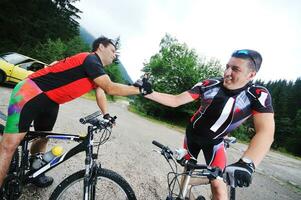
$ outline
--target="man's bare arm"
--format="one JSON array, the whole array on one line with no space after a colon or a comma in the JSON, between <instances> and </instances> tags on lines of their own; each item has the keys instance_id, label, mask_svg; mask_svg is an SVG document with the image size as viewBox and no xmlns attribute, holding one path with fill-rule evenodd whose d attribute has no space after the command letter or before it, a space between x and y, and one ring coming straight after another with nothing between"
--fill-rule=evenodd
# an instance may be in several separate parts
<instances>
[{"instance_id":1,"label":"man's bare arm","mask_svg":"<svg viewBox=\"0 0 301 200\"><path fill-rule=\"evenodd\" d=\"M130 86L122 84L112 82L109 77L108 75L102 75L102 76L95 78L94 81L98 87L99 87L104 90L107 94L111 95L120 96L125 96L141 94L138 87Z\"/></svg>"},{"instance_id":2,"label":"man's bare arm","mask_svg":"<svg viewBox=\"0 0 301 200\"><path fill-rule=\"evenodd\" d=\"M147 98L154 101L167 106L173 107L177 107L184 104L194 101L194 100L190 94L187 91L177 95L173 95L169 94L156 92L155 91L150 94L145 96Z\"/></svg>"},{"instance_id":3,"label":"man's bare arm","mask_svg":"<svg viewBox=\"0 0 301 200\"><path fill-rule=\"evenodd\" d=\"M107 104L107 100L104 90L103 90L99 87L97 87L95 91L96 91L96 98L97 104L101 111L103 115L107 114L108 112Z\"/></svg>"},{"instance_id":4,"label":"man's bare arm","mask_svg":"<svg viewBox=\"0 0 301 200\"><path fill-rule=\"evenodd\" d=\"M244 156L250 158L254 162L255 166L258 166L259 164L263 159L266 154L269 150L274 139L275 124L274 119L274 114L272 113L258 113L253 116L254 118L254 124L256 133L254 137L252 139L250 143L248 148L244 154Z\"/></svg>"}]
</instances>

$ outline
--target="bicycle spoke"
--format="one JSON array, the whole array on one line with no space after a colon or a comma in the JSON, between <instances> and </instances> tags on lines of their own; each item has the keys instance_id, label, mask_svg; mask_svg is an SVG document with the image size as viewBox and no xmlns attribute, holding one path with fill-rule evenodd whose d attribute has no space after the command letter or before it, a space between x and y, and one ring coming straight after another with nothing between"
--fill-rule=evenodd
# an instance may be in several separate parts
<instances>
[{"instance_id":1,"label":"bicycle spoke","mask_svg":"<svg viewBox=\"0 0 301 200\"><path fill-rule=\"evenodd\" d=\"M104 177L98 177L97 183L95 187L95 198L93 199L104 200L117 200L115 199L124 200L128 199L125 193L120 186L119 186L114 182L111 180ZM71 184L63 191L61 195L58 199L65 200L83 199L83 178L77 180Z\"/></svg>"}]
</instances>

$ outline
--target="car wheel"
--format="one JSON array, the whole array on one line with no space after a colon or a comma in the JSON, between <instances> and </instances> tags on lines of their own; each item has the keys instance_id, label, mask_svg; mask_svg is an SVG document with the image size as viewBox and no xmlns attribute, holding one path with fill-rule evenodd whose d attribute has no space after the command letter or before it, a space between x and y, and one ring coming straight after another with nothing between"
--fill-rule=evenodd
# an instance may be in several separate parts
<instances>
[{"instance_id":1,"label":"car wheel","mask_svg":"<svg viewBox=\"0 0 301 200\"><path fill-rule=\"evenodd\" d=\"M2 71L0 71L0 84L1 84L5 81L6 77L5 73Z\"/></svg>"}]
</instances>

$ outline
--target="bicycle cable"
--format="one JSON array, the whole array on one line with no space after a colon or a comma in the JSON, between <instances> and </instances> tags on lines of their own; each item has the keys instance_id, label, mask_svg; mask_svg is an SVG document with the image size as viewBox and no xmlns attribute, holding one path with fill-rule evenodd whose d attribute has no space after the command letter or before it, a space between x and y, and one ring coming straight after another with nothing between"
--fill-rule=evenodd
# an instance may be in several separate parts
<instances>
[{"instance_id":1,"label":"bicycle cable","mask_svg":"<svg viewBox=\"0 0 301 200\"><path fill-rule=\"evenodd\" d=\"M95 142L93 146L97 147L97 155L98 155L100 147L100 145L101 145L108 141L111 135L111 129L106 128L99 131L103 133L100 133L100 135L101 135L98 142Z\"/></svg>"}]
</instances>

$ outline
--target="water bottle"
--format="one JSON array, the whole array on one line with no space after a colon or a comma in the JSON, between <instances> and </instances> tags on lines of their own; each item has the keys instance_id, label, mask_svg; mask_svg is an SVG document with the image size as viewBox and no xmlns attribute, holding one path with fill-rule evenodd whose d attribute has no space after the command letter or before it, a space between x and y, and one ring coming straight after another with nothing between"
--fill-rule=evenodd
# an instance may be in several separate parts
<instances>
[{"instance_id":1,"label":"water bottle","mask_svg":"<svg viewBox=\"0 0 301 200\"><path fill-rule=\"evenodd\" d=\"M31 166L35 169L38 169L45 165L54 159L54 158L59 156L62 155L63 151L63 148L60 146L54 146L52 149L44 154L40 153L34 155L33 161Z\"/></svg>"},{"instance_id":2,"label":"water bottle","mask_svg":"<svg viewBox=\"0 0 301 200\"><path fill-rule=\"evenodd\" d=\"M59 156L62 155L63 151L63 148L60 146L54 146L50 151L46 152L43 156L43 160L47 162L48 163L54 159L54 158Z\"/></svg>"},{"instance_id":3,"label":"water bottle","mask_svg":"<svg viewBox=\"0 0 301 200\"><path fill-rule=\"evenodd\" d=\"M174 157L178 160L181 160L186 154L187 156L187 152L188 153L186 149L180 148L176 149L175 148L174 155L173 153Z\"/></svg>"}]
</instances>

